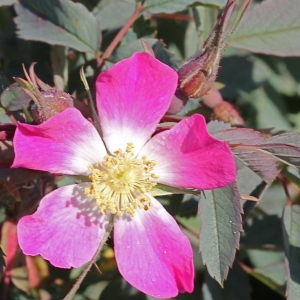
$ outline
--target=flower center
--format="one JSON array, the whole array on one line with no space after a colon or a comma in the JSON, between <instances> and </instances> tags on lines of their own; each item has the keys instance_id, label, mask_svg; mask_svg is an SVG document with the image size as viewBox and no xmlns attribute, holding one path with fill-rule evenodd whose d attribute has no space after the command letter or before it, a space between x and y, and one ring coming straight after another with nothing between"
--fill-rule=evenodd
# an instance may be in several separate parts
<instances>
[{"instance_id":1,"label":"flower center","mask_svg":"<svg viewBox=\"0 0 300 300\"><path fill-rule=\"evenodd\" d=\"M90 186L83 191L90 197L94 198L102 213L105 214L109 211L113 214L121 216L123 212L128 212L132 218L135 210L138 208L148 210L151 205L151 200L145 193L150 192L151 190L156 184L153 180L159 178L152 171L156 164L154 160L149 160L144 156L139 159L136 158L132 150L134 147L132 143L128 143L125 151L119 150L115 151L113 156L109 155L105 156L103 162L99 162L95 165L89 167L91 174L89 178L92 182Z\"/></svg>"}]
</instances>

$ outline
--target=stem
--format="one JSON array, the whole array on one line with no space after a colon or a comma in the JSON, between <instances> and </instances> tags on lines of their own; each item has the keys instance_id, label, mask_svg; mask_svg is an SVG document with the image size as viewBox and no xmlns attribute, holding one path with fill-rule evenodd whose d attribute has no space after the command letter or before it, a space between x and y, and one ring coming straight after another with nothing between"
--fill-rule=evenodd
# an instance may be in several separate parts
<instances>
[{"instance_id":1,"label":"stem","mask_svg":"<svg viewBox=\"0 0 300 300\"><path fill-rule=\"evenodd\" d=\"M277 176L282 185L286 196L287 204L287 205L292 206L293 204L292 199L291 199L289 191L288 192L287 182L284 176L280 173L281 174L277 174L279 175Z\"/></svg>"},{"instance_id":2,"label":"stem","mask_svg":"<svg viewBox=\"0 0 300 300\"><path fill-rule=\"evenodd\" d=\"M81 67L80 72L80 76L81 80L83 83L84 87L87 92L88 97L90 106L93 112L93 113L97 113L96 112L93 100L88 83L85 76L84 71L84 69L85 68Z\"/></svg>"},{"instance_id":3,"label":"stem","mask_svg":"<svg viewBox=\"0 0 300 300\"><path fill-rule=\"evenodd\" d=\"M104 63L104 62L112 53L121 40L132 25L139 16L142 11L143 11L143 7L141 3L139 1L136 6L133 14L125 24L115 37L111 43L107 48L103 54L101 58L98 62L98 68L101 68Z\"/></svg>"},{"instance_id":4,"label":"stem","mask_svg":"<svg viewBox=\"0 0 300 300\"><path fill-rule=\"evenodd\" d=\"M187 226L183 224L180 220L176 219L177 223L182 227L185 229L192 235L196 238L199 239L200 237L199 233L196 232Z\"/></svg>"},{"instance_id":5,"label":"stem","mask_svg":"<svg viewBox=\"0 0 300 300\"><path fill-rule=\"evenodd\" d=\"M245 12L249 6L251 4L252 0L244 0L244 1L241 6L236 15L232 25L227 35L227 36L231 36L233 32L234 32L241 20Z\"/></svg>"},{"instance_id":6,"label":"stem","mask_svg":"<svg viewBox=\"0 0 300 300\"><path fill-rule=\"evenodd\" d=\"M103 238L101 241L99 246L91 261L88 264L72 288L63 300L72 300L84 279L92 266L97 260L110 234L113 227L113 216L112 214L110 221L109 221L107 229Z\"/></svg>"},{"instance_id":7,"label":"stem","mask_svg":"<svg viewBox=\"0 0 300 300\"><path fill-rule=\"evenodd\" d=\"M94 124L100 135L101 135L101 128L99 118L96 110L95 107L91 92L87 81L85 76L83 67L81 67L80 72L80 77L84 85L84 87L87 93L91 110L92 110L92 113Z\"/></svg>"}]
</instances>

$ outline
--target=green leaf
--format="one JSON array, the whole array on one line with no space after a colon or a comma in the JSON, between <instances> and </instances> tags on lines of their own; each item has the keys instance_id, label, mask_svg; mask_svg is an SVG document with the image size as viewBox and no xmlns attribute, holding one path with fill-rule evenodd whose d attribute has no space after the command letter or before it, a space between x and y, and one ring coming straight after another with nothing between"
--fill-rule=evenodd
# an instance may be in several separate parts
<instances>
[{"instance_id":1,"label":"green leaf","mask_svg":"<svg viewBox=\"0 0 300 300\"><path fill-rule=\"evenodd\" d=\"M139 39L131 42L129 42L123 45L118 47L113 53L110 58L111 61L117 62L120 60L130 57L134 52L144 52L144 49L141 42L141 39ZM150 46L153 46L157 41L157 39L151 38L143 38L142 40L146 41Z\"/></svg>"},{"instance_id":2,"label":"green leaf","mask_svg":"<svg viewBox=\"0 0 300 300\"><path fill-rule=\"evenodd\" d=\"M181 11L185 9L190 5L192 5L198 3L220 7L224 7L226 3L226 0L194 0L146 0L144 5L145 9L151 13L173 13Z\"/></svg>"},{"instance_id":3,"label":"green leaf","mask_svg":"<svg viewBox=\"0 0 300 300\"><path fill-rule=\"evenodd\" d=\"M252 55L248 53L241 53L241 50L234 50L235 55L229 55L230 48L227 48L224 55L228 54L221 61L220 65L220 69L217 80L225 84L225 87L221 91L222 95L226 98L228 97L231 98L241 94L250 92L259 87L263 83L267 80L269 74L268 69L262 62Z\"/></svg>"},{"instance_id":4,"label":"green leaf","mask_svg":"<svg viewBox=\"0 0 300 300\"><path fill-rule=\"evenodd\" d=\"M244 94L240 97L240 101L244 103L252 106L254 111L251 114L251 122L255 122L254 126L260 128L268 128L273 127L278 130L290 130L291 126L286 118L287 113L287 109L286 104L284 100L270 85L267 84L257 89L250 93Z\"/></svg>"},{"instance_id":5,"label":"green leaf","mask_svg":"<svg viewBox=\"0 0 300 300\"><path fill-rule=\"evenodd\" d=\"M188 58L194 55L200 50L211 32L217 20L217 10L210 7L201 6L197 6L192 10L193 14L193 21L189 22L186 32L185 37L184 43L185 57Z\"/></svg>"},{"instance_id":6,"label":"green leaf","mask_svg":"<svg viewBox=\"0 0 300 300\"><path fill-rule=\"evenodd\" d=\"M17 16L15 20L18 30L18 34L22 39L40 41L53 45L61 45L73 48L79 51L86 52L86 51L95 52L99 49L101 32L97 21L94 15L87 10L86 7L79 3L75 3L69 0L49 0L45 1L33 0L23 0L22 2L15 5Z\"/></svg>"},{"instance_id":7,"label":"green leaf","mask_svg":"<svg viewBox=\"0 0 300 300\"><path fill-rule=\"evenodd\" d=\"M248 92L267 82L279 93L289 96L300 95L299 67L300 57L284 57L286 58L260 54L251 54L245 51L229 48L227 48L224 55L228 54L221 61L221 66L218 77L218 80L224 83L225 87L221 91L225 97L235 97L244 92ZM236 55L228 55L234 51Z\"/></svg>"},{"instance_id":8,"label":"green leaf","mask_svg":"<svg viewBox=\"0 0 300 300\"><path fill-rule=\"evenodd\" d=\"M249 250L246 250L252 265L257 268L264 267L270 265L279 263L283 263L284 259L284 253L279 251L274 251L258 250L253 249Z\"/></svg>"},{"instance_id":9,"label":"green leaf","mask_svg":"<svg viewBox=\"0 0 300 300\"><path fill-rule=\"evenodd\" d=\"M22 89L17 83L14 83L4 90L2 94L1 95L1 104L10 111L13 111L22 109L27 107L31 99Z\"/></svg>"},{"instance_id":10,"label":"green leaf","mask_svg":"<svg viewBox=\"0 0 300 300\"><path fill-rule=\"evenodd\" d=\"M8 6L13 4L17 2L17 0L0 0L0 7L3 6Z\"/></svg>"},{"instance_id":11,"label":"green leaf","mask_svg":"<svg viewBox=\"0 0 300 300\"><path fill-rule=\"evenodd\" d=\"M262 283L278 293L283 297L284 297L285 280L285 268L284 263L280 262L261 267L253 269L250 268L244 265L242 265L243 269L249 274L258 280Z\"/></svg>"},{"instance_id":12,"label":"green leaf","mask_svg":"<svg viewBox=\"0 0 300 300\"><path fill-rule=\"evenodd\" d=\"M271 185L263 194L262 202L261 202L257 205L259 209L263 212L267 213L269 215L276 215L280 217L282 217L282 213L284 208L286 204L286 196L284 190L281 185L275 183L275 184Z\"/></svg>"},{"instance_id":13,"label":"green leaf","mask_svg":"<svg viewBox=\"0 0 300 300\"><path fill-rule=\"evenodd\" d=\"M300 205L286 206L283 215L283 229L284 233L285 253L286 258L287 280L287 300L298 300L300 293L300 242Z\"/></svg>"},{"instance_id":14,"label":"green leaf","mask_svg":"<svg viewBox=\"0 0 300 300\"><path fill-rule=\"evenodd\" d=\"M102 30L113 29L121 26L125 24L127 20L131 17L135 9L135 5L136 4L118 0L102 0L93 10L94 15L95 15L99 22Z\"/></svg>"},{"instance_id":15,"label":"green leaf","mask_svg":"<svg viewBox=\"0 0 300 300\"><path fill-rule=\"evenodd\" d=\"M224 280L227 276L229 269L233 262L235 256L236 250L239 246L240 232L242 232L241 218L242 210L239 192L235 183L233 183L223 188L203 192L205 196L201 196L199 203L199 211L202 222L202 225L200 235L200 250L202 254L203 261L207 266L208 271L222 286Z\"/></svg>"},{"instance_id":16,"label":"green leaf","mask_svg":"<svg viewBox=\"0 0 300 300\"><path fill-rule=\"evenodd\" d=\"M69 74L68 71L69 63L68 65L68 60L67 56L68 50L66 47L55 45L57 46L52 46L51 51L51 63L53 74L53 80L55 84L55 88L58 90L63 91L67 91L68 79Z\"/></svg>"},{"instance_id":17,"label":"green leaf","mask_svg":"<svg viewBox=\"0 0 300 300\"><path fill-rule=\"evenodd\" d=\"M255 52L275 55L280 56L300 56L300 20L299 16L300 12L299 0L290 0L286 1L280 0L266 0L254 5L246 12L239 25L229 44L230 46Z\"/></svg>"},{"instance_id":18,"label":"green leaf","mask_svg":"<svg viewBox=\"0 0 300 300\"><path fill-rule=\"evenodd\" d=\"M295 174L296 169L289 168L291 169L284 169L282 173L284 177L288 179L288 180L292 182L300 189L300 172L298 172L298 174Z\"/></svg>"},{"instance_id":19,"label":"green leaf","mask_svg":"<svg viewBox=\"0 0 300 300\"><path fill-rule=\"evenodd\" d=\"M157 184L152 190L153 193L154 191L155 196L169 195L174 194L188 194L199 195L200 193L200 191L193 190L189 189L182 189L169 186L161 184Z\"/></svg>"},{"instance_id":20,"label":"green leaf","mask_svg":"<svg viewBox=\"0 0 300 300\"><path fill-rule=\"evenodd\" d=\"M300 61L300 57L281 57L266 55L261 55L257 54L252 57L257 61L256 65L261 65L261 67L265 69L265 74L262 74L265 78L275 90L279 93L289 96L300 95L299 67Z\"/></svg>"},{"instance_id":21,"label":"green leaf","mask_svg":"<svg viewBox=\"0 0 300 300\"><path fill-rule=\"evenodd\" d=\"M283 263L277 263L273 264L257 268L254 269L254 273L255 272L258 274L264 275L265 277L269 278L276 284L280 286L283 286L285 283L285 267Z\"/></svg>"},{"instance_id":22,"label":"green leaf","mask_svg":"<svg viewBox=\"0 0 300 300\"><path fill-rule=\"evenodd\" d=\"M165 48L165 45L160 41L158 41L152 45L152 48L155 54L155 57L162 62L171 67L174 69L177 69L179 65L179 62L174 58L174 54L173 54Z\"/></svg>"},{"instance_id":23,"label":"green leaf","mask_svg":"<svg viewBox=\"0 0 300 300\"><path fill-rule=\"evenodd\" d=\"M264 185L264 181L253 171L246 166L241 163L239 164L237 160L237 175L236 179L239 190L241 194L244 194L251 195L259 199L260 199L261 195L260 190L261 192L262 185ZM245 210L243 218L245 217ZM255 205L252 200L251 202Z\"/></svg>"}]
</instances>

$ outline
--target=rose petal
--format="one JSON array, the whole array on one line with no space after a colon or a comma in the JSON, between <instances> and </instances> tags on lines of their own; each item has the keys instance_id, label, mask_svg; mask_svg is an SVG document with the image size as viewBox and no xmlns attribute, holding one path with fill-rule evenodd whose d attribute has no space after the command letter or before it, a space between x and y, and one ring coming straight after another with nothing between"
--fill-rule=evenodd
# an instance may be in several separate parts
<instances>
[{"instance_id":1,"label":"rose petal","mask_svg":"<svg viewBox=\"0 0 300 300\"><path fill-rule=\"evenodd\" d=\"M100 74L96 82L97 92L97 101L99 116L102 128L104 141L108 149L113 152L119 149L124 150L129 142L134 143L134 150L137 154L140 149L150 137L159 121L168 108L177 86L177 73L147 53L135 53L131 58L123 60L115 65L107 71Z\"/></svg>"},{"instance_id":2,"label":"rose petal","mask_svg":"<svg viewBox=\"0 0 300 300\"><path fill-rule=\"evenodd\" d=\"M207 131L204 117L201 115L195 115L183 120L170 129L155 135L144 147L138 156L146 155L148 159L155 160L157 164L153 172L160 177L157 182L175 187L184 188L211 189L223 187L234 181L236 174L235 162L232 154L226 142L217 140L211 137Z\"/></svg>"},{"instance_id":3,"label":"rose petal","mask_svg":"<svg viewBox=\"0 0 300 300\"><path fill-rule=\"evenodd\" d=\"M98 161L101 161L106 152L104 145L98 133L93 125L85 119L77 109L69 108L59 114L54 116L40 125L34 126L19 123L14 137L15 159L12 167L23 167L33 169L48 171L52 173L58 173L76 175L89 175L88 167Z\"/></svg>"},{"instance_id":4,"label":"rose petal","mask_svg":"<svg viewBox=\"0 0 300 300\"><path fill-rule=\"evenodd\" d=\"M49 261L54 266L63 268L78 267L90 261L95 253L100 242L104 235L108 221L108 217L100 214L97 206L83 194L83 190L89 183L66 186L58 189L45 196L41 201L40 205L37 210L33 215L23 217L18 224L18 238L20 246L25 254L30 255L40 255Z\"/></svg>"},{"instance_id":5,"label":"rose petal","mask_svg":"<svg viewBox=\"0 0 300 300\"><path fill-rule=\"evenodd\" d=\"M189 241L186 236L182 233L174 219L170 216L159 202L152 197L153 206L147 211L141 210L137 210L133 218L123 216L122 218L116 217L114 227L114 233L115 253L120 273L128 282L141 291L154 297L163 298L175 297L180 292L192 292L193 288L194 271L191 246Z\"/></svg>"}]
</instances>

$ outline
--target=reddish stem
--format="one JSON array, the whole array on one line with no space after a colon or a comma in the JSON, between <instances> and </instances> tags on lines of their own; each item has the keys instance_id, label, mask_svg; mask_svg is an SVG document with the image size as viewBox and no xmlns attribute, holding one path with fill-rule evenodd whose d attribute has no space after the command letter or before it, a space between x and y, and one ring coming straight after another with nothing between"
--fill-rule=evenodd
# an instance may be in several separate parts
<instances>
[{"instance_id":1,"label":"reddish stem","mask_svg":"<svg viewBox=\"0 0 300 300\"><path fill-rule=\"evenodd\" d=\"M121 40L132 25L139 16L142 11L143 11L143 7L141 3L137 3L135 10L133 14L122 28L118 33L110 44L107 48L103 54L101 58L99 58L98 65L99 68L101 68L104 63L104 62L112 53Z\"/></svg>"},{"instance_id":2,"label":"reddish stem","mask_svg":"<svg viewBox=\"0 0 300 300\"><path fill-rule=\"evenodd\" d=\"M177 223L182 227L185 229L192 235L198 239L200 238L200 237L199 233L196 232L187 226L185 225L180 221L176 219Z\"/></svg>"},{"instance_id":3,"label":"reddish stem","mask_svg":"<svg viewBox=\"0 0 300 300\"><path fill-rule=\"evenodd\" d=\"M278 178L282 185L286 196L287 202L288 205L291 206L293 205L293 203L288 190L287 185L287 181L285 177L280 173L278 174Z\"/></svg>"}]
</instances>

